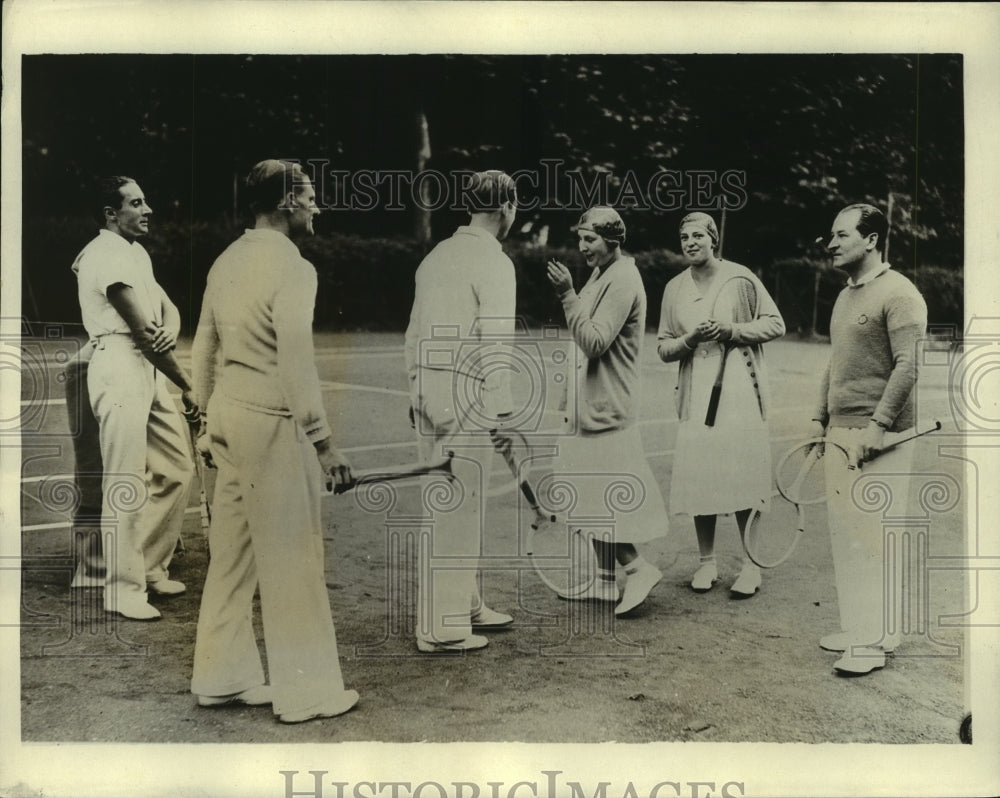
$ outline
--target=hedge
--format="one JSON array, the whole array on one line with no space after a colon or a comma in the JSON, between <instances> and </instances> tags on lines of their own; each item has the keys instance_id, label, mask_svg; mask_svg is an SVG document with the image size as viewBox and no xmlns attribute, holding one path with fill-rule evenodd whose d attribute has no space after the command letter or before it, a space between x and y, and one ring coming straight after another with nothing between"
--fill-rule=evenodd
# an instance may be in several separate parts
<instances>
[{"instance_id":1,"label":"hedge","mask_svg":"<svg viewBox=\"0 0 1000 798\"><path fill-rule=\"evenodd\" d=\"M337 330L404 330L413 297L413 275L425 252L419 244L409 238L367 238L338 234L320 234L301 243L301 252L316 266L319 282L315 319L318 328ZM23 313L31 321L80 322L76 282L69 268L80 249L97 233L95 224L84 219L32 219L25 221L22 252L24 286ZM153 233L143 241L152 258L157 278L182 312L186 332L194 329L206 278L213 261L242 231L226 221L181 223L154 219ZM781 260L768 264L751 264L779 305L790 334L826 334L832 305L844 279L820 262L803 258ZM546 279L546 261L555 257L570 268L579 287L587 274L576 248L539 247L520 240L508 240L502 245L516 265L518 313L529 325L564 322L561 308ZM931 324L962 326L963 274L928 264L920 267L914 279L927 301ZM647 321L651 328L657 326L662 292L667 282L685 268L682 256L665 248L634 253L648 295ZM817 301L813 303L816 274L819 278ZM913 280L912 269L903 272Z\"/></svg>"}]
</instances>

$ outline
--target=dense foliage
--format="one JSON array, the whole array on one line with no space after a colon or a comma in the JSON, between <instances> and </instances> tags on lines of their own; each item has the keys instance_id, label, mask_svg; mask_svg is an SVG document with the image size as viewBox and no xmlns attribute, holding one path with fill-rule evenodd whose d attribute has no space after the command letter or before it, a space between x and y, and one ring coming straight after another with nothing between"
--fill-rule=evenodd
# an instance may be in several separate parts
<instances>
[{"instance_id":1,"label":"dense foliage","mask_svg":"<svg viewBox=\"0 0 1000 798\"><path fill-rule=\"evenodd\" d=\"M162 281L194 320L207 267L243 224L238 179L260 157L294 157L311 162L329 209L305 249L320 271L323 285L316 319L325 326L400 327L405 322L415 266L426 247L462 223L462 214L444 207L431 214L431 241L422 241L412 191L392 199L388 182L379 184L372 207L352 210L343 186L363 171L430 169L447 176L459 170L498 168L537 176L519 181L524 209L507 244L519 265L527 315L544 320L551 312L546 285L535 286L546 252L574 246L570 229L582 205L601 199L620 206L629 228L628 248L639 256L652 298L675 266L677 223L687 208L710 208L724 226L724 254L759 271L782 297L794 329L823 329L838 281L822 276L814 326L814 274L823 267L822 248L815 245L840 206L861 199L892 206L891 261L934 294L932 320L961 319L963 192L963 81L960 55L539 56L383 56L28 55L23 61L23 266L26 314L49 319L78 319L68 265L92 232L90 184L104 173L126 173L138 178L156 212L149 248ZM333 179L331 169L352 176Z\"/></svg>"}]
</instances>

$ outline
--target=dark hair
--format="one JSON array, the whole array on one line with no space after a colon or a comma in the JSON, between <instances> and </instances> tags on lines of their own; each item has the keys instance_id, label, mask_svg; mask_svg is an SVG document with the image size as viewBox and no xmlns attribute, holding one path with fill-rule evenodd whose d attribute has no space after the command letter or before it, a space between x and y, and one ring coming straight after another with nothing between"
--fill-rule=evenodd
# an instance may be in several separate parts
<instances>
[{"instance_id":1,"label":"dark hair","mask_svg":"<svg viewBox=\"0 0 1000 798\"><path fill-rule=\"evenodd\" d=\"M121 209L124 198L120 189L125 185L136 182L133 178L126 176L108 176L100 179L97 186L97 196L99 203L97 211L98 218L101 223L105 223L104 208L109 207L117 210Z\"/></svg>"},{"instance_id":2,"label":"dark hair","mask_svg":"<svg viewBox=\"0 0 1000 798\"><path fill-rule=\"evenodd\" d=\"M466 209L471 213L481 213L497 211L506 203L516 203L516 185L514 180L504 172L497 170L490 170L471 174L467 176L465 196L467 200Z\"/></svg>"},{"instance_id":3,"label":"dark hair","mask_svg":"<svg viewBox=\"0 0 1000 798\"><path fill-rule=\"evenodd\" d=\"M865 203L855 203L844 208L840 213L856 210L859 211L859 218L856 227L862 237L866 237L873 233L877 234L876 251L884 255L886 241L888 236L889 226L888 220L883 212L875 206Z\"/></svg>"},{"instance_id":4,"label":"dark hair","mask_svg":"<svg viewBox=\"0 0 1000 798\"><path fill-rule=\"evenodd\" d=\"M297 194L305 184L310 182L299 163L287 160L269 159L258 163L252 168L245 181L246 194L245 198L250 211L254 215L270 212L278 209L288 192L294 189Z\"/></svg>"}]
</instances>

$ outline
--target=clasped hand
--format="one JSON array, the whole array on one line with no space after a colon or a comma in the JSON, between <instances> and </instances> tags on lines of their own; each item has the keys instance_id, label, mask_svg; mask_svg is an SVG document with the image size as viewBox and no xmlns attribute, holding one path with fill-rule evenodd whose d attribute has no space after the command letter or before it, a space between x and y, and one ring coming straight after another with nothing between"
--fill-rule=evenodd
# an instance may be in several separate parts
<instances>
[{"instance_id":1,"label":"clasped hand","mask_svg":"<svg viewBox=\"0 0 1000 798\"><path fill-rule=\"evenodd\" d=\"M733 332L731 324L713 319L708 319L699 323L689 334L689 339L691 343L695 344L707 341L723 341L731 339Z\"/></svg>"},{"instance_id":2,"label":"clasped hand","mask_svg":"<svg viewBox=\"0 0 1000 798\"><path fill-rule=\"evenodd\" d=\"M145 328L146 338L146 346L154 353L161 354L173 350L176 346L177 340L175 332L162 325L154 322Z\"/></svg>"}]
</instances>

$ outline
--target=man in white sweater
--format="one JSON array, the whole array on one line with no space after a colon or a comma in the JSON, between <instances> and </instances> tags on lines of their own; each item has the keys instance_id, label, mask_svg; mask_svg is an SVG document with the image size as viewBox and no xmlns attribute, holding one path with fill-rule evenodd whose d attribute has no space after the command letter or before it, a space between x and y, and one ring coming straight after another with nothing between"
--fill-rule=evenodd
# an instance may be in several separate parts
<instances>
[{"instance_id":1,"label":"man in white sweater","mask_svg":"<svg viewBox=\"0 0 1000 798\"><path fill-rule=\"evenodd\" d=\"M312 325L317 283L316 269L302 257L293 240L312 234L317 208L313 186L296 163L266 159L252 169L245 184L256 223L222 253L210 270L192 355L196 393L207 408L207 432L211 455L218 468L209 541L211 555L198 620L191 688L201 707L271 704L280 722L295 723L340 715L357 704L358 692L345 689L325 579L321 513L321 482L350 485L351 467L333 443L313 355ZM270 685L266 683L252 623L253 598L258 584Z\"/></svg>"},{"instance_id":2,"label":"man in white sweater","mask_svg":"<svg viewBox=\"0 0 1000 798\"><path fill-rule=\"evenodd\" d=\"M863 674L885 666L885 654L898 646L902 598L899 573L885 573L885 538L881 513L865 512L852 500L852 486L859 475L908 473L912 467L912 444L906 444L869 462L864 462L886 444L886 433L900 433L914 427L918 344L926 329L927 309L923 299L912 283L882 260L889 226L884 214L872 205L858 204L843 208L833 223L828 249L834 267L848 274L847 284L834 305L830 328L832 350L813 417L812 435L843 445L862 469L833 468L836 458L826 457L827 505L840 616L841 631L824 636L819 643L826 650L845 652L833 667L841 673ZM906 496L893 495L893 502L905 507Z\"/></svg>"},{"instance_id":3,"label":"man in white sweater","mask_svg":"<svg viewBox=\"0 0 1000 798\"><path fill-rule=\"evenodd\" d=\"M483 369L489 359L495 364L513 335L515 307L515 267L499 246L514 221L517 201L514 180L502 172L489 171L472 174L468 193L470 222L438 245L424 258L415 275L415 296L405 340L406 365L410 383L411 406L422 459L438 458L446 450L455 450L453 470L459 481L457 505L437 512L430 540L421 555L418 575L417 648L424 653L463 651L486 647L489 639L472 631L511 625L512 617L484 606L477 587L475 562L481 547L486 498L494 454L489 432L502 424L512 411L507 368Z\"/></svg>"}]
</instances>

